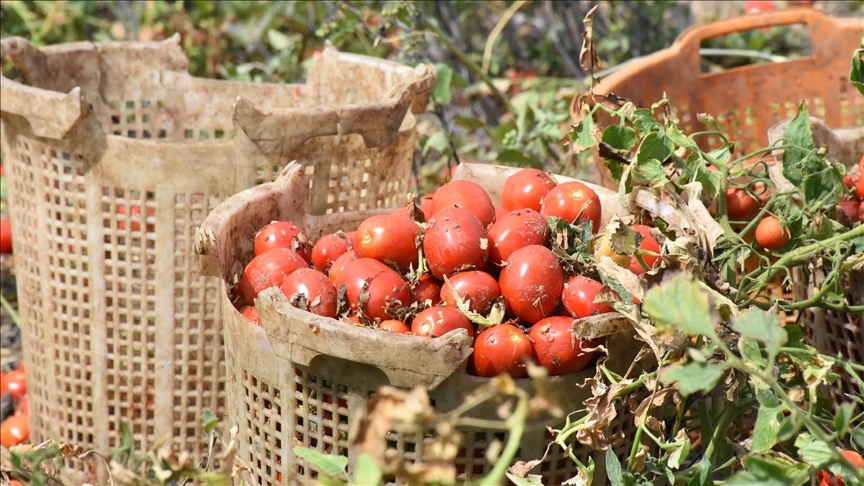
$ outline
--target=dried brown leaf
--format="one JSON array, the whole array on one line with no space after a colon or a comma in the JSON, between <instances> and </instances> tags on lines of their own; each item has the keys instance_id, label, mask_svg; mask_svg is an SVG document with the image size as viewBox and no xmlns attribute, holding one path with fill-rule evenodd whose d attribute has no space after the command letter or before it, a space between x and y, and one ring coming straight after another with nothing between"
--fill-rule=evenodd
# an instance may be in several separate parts
<instances>
[{"instance_id":1,"label":"dried brown leaf","mask_svg":"<svg viewBox=\"0 0 864 486\"><path fill-rule=\"evenodd\" d=\"M599 61L593 39L593 22L598 6L594 6L586 15L584 19L585 32L582 33L583 41L583 45L580 52L579 60L580 66L583 70L591 72L593 78L593 72L595 68L599 66Z\"/></svg>"}]
</instances>

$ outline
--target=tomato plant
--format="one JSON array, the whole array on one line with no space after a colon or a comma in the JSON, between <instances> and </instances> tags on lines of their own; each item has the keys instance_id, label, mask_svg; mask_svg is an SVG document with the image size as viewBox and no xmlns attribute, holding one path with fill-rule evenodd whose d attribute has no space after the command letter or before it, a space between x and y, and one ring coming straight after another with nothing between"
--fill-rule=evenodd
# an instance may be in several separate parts
<instances>
[{"instance_id":1,"label":"tomato plant","mask_svg":"<svg viewBox=\"0 0 864 486\"><path fill-rule=\"evenodd\" d=\"M503 269L499 278L500 289L506 300L506 307L509 312L530 324L535 323L553 314L561 302L561 298L564 287L564 276L562 268L553 252L544 246L530 245L515 251L511 254L507 264Z\"/></svg>"},{"instance_id":2,"label":"tomato plant","mask_svg":"<svg viewBox=\"0 0 864 486\"><path fill-rule=\"evenodd\" d=\"M768 250L776 250L786 245L790 238L788 231L783 227L779 219L773 216L768 216L760 221L756 228L756 232L755 237L757 242L764 248Z\"/></svg>"},{"instance_id":3,"label":"tomato plant","mask_svg":"<svg viewBox=\"0 0 864 486\"><path fill-rule=\"evenodd\" d=\"M526 334L516 326L509 324L501 324L488 327L477 335L474 342L474 350L471 356L471 365L469 369L481 377L493 377L506 372L513 378L522 378L527 376L527 369L526 362L531 360L532 352L531 342Z\"/></svg>"}]
</instances>

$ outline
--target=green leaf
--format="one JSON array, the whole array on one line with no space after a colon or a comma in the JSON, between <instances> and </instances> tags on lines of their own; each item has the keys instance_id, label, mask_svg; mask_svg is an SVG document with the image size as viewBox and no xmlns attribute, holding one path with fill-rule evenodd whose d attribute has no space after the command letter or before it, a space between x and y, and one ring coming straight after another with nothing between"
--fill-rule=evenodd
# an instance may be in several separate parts
<instances>
[{"instance_id":1,"label":"green leaf","mask_svg":"<svg viewBox=\"0 0 864 486\"><path fill-rule=\"evenodd\" d=\"M291 44L291 38L288 36L274 29L268 29L267 34L268 43L277 51L283 51L289 48Z\"/></svg>"},{"instance_id":2,"label":"green leaf","mask_svg":"<svg viewBox=\"0 0 864 486\"><path fill-rule=\"evenodd\" d=\"M764 344L769 354L769 358L772 362L778 353L780 348L786 343L787 339L786 331L781 327L779 317L775 314L770 314L764 311L758 310L744 313L733 319L732 324L733 329L742 335L756 340Z\"/></svg>"},{"instance_id":3,"label":"green leaf","mask_svg":"<svg viewBox=\"0 0 864 486\"><path fill-rule=\"evenodd\" d=\"M602 137L602 142L617 150L628 151L634 147L638 139L635 130L625 125L609 125L604 131Z\"/></svg>"},{"instance_id":4,"label":"green leaf","mask_svg":"<svg viewBox=\"0 0 864 486\"><path fill-rule=\"evenodd\" d=\"M862 56L864 56L864 47L858 49L853 53L852 66L850 73L850 80L855 87L864 95L864 60L862 60Z\"/></svg>"},{"instance_id":5,"label":"green leaf","mask_svg":"<svg viewBox=\"0 0 864 486\"><path fill-rule=\"evenodd\" d=\"M761 349L757 341L748 337L742 336L739 340L739 350L743 358L748 362L760 368L764 367L767 363L767 360L763 357Z\"/></svg>"},{"instance_id":6,"label":"green leaf","mask_svg":"<svg viewBox=\"0 0 864 486\"><path fill-rule=\"evenodd\" d=\"M625 486L623 478L621 465L618 458L611 448L606 450L606 466L607 478L612 485L613 486Z\"/></svg>"},{"instance_id":7,"label":"green leaf","mask_svg":"<svg viewBox=\"0 0 864 486\"><path fill-rule=\"evenodd\" d=\"M505 149L498 155L497 160L501 162L508 163L513 163L517 164L521 166L534 166L534 161L524 155L521 151L514 149Z\"/></svg>"},{"instance_id":8,"label":"green leaf","mask_svg":"<svg viewBox=\"0 0 864 486\"><path fill-rule=\"evenodd\" d=\"M753 452L764 452L769 450L777 444L783 407L769 407L764 405L758 408L757 420L754 427L752 447Z\"/></svg>"},{"instance_id":9,"label":"green leaf","mask_svg":"<svg viewBox=\"0 0 864 486\"><path fill-rule=\"evenodd\" d=\"M677 382L677 388L681 395L685 397L700 391L709 391L713 389L728 367L724 364L694 363L690 363L686 365L675 364L661 369L660 374L660 379L664 384L669 385Z\"/></svg>"},{"instance_id":10,"label":"green leaf","mask_svg":"<svg viewBox=\"0 0 864 486\"><path fill-rule=\"evenodd\" d=\"M381 469L373 457L366 453L360 453L357 459L354 474L354 482L359 485L378 485L381 481L382 477L382 473Z\"/></svg>"},{"instance_id":11,"label":"green leaf","mask_svg":"<svg viewBox=\"0 0 864 486\"><path fill-rule=\"evenodd\" d=\"M834 420L834 426L839 438L843 438L849 431L851 421L853 417L855 405L848 402L841 405L837 411Z\"/></svg>"},{"instance_id":12,"label":"green leaf","mask_svg":"<svg viewBox=\"0 0 864 486\"><path fill-rule=\"evenodd\" d=\"M696 470L696 472L689 482L687 486L713 486L712 469L710 460L707 456L703 456L703 458L700 462Z\"/></svg>"},{"instance_id":13,"label":"green leaf","mask_svg":"<svg viewBox=\"0 0 864 486\"><path fill-rule=\"evenodd\" d=\"M685 428L680 428L675 438L675 442L681 444L681 445L674 448L669 455L667 463L670 468L675 469L679 469L688 456L691 449L691 445L689 437Z\"/></svg>"},{"instance_id":14,"label":"green leaf","mask_svg":"<svg viewBox=\"0 0 864 486\"><path fill-rule=\"evenodd\" d=\"M752 455L744 456L743 461L746 471L737 473L724 482L724 486L751 486L755 485L764 486L798 486L806 483L809 479L809 466L777 458Z\"/></svg>"},{"instance_id":15,"label":"green leaf","mask_svg":"<svg viewBox=\"0 0 864 486\"><path fill-rule=\"evenodd\" d=\"M811 130L809 113L805 102L802 102L799 108L798 114L790 123L784 132L783 137L784 144L795 145L785 149L782 160L783 164L783 174L793 185L801 187L804 180L804 171L801 163L815 147Z\"/></svg>"},{"instance_id":16,"label":"green leaf","mask_svg":"<svg viewBox=\"0 0 864 486\"><path fill-rule=\"evenodd\" d=\"M859 448L864 448L864 429L860 428L852 428L852 437L853 441L857 444Z\"/></svg>"},{"instance_id":17,"label":"green leaf","mask_svg":"<svg viewBox=\"0 0 864 486\"><path fill-rule=\"evenodd\" d=\"M296 456L305 460L325 474L335 477L345 474L348 463L348 458L343 456L335 455L326 455L316 450L303 447L293 447L292 450Z\"/></svg>"},{"instance_id":18,"label":"green leaf","mask_svg":"<svg viewBox=\"0 0 864 486\"><path fill-rule=\"evenodd\" d=\"M590 112L584 119L577 124L570 136L571 141L583 149L592 147L597 142L592 133L593 122L592 115Z\"/></svg>"},{"instance_id":19,"label":"green leaf","mask_svg":"<svg viewBox=\"0 0 864 486\"><path fill-rule=\"evenodd\" d=\"M732 153L730 149L730 145L728 144L706 153L707 157L719 163L728 163L731 159Z\"/></svg>"},{"instance_id":20,"label":"green leaf","mask_svg":"<svg viewBox=\"0 0 864 486\"><path fill-rule=\"evenodd\" d=\"M202 414L202 418L205 428L205 432L209 434L218 424L218 418L213 414L209 411L204 411Z\"/></svg>"},{"instance_id":21,"label":"green leaf","mask_svg":"<svg viewBox=\"0 0 864 486\"><path fill-rule=\"evenodd\" d=\"M636 162L644 162L653 159L662 162L669 158L672 154L673 148L671 141L661 132L652 132L643 139L636 153Z\"/></svg>"},{"instance_id":22,"label":"green leaf","mask_svg":"<svg viewBox=\"0 0 864 486\"><path fill-rule=\"evenodd\" d=\"M645 162L634 164L631 172L633 177L633 181L637 181L650 182L652 187L662 186L669 182L667 175L659 160L652 159Z\"/></svg>"},{"instance_id":23,"label":"green leaf","mask_svg":"<svg viewBox=\"0 0 864 486\"><path fill-rule=\"evenodd\" d=\"M433 149L445 155L449 155L451 150L449 138L446 133L442 131L438 131L429 137L423 147L422 154L425 156Z\"/></svg>"},{"instance_id":24,"label":"green leaf","mask_svg":"<svg viewBox=\"0 0 864 486\"><path fill-rule=\"evenodd\" d=\"M655 131L664 131L663 125L656 120L651 109L644 108L640 108L634 111L634 126L638 132L639 136L643 137Z\"/></svg>"},{"instance_id":25,"label":"green leaf","mask_svg":"<svg viewBox=\"0 0 864 486\"><path fill-rule=\"evenodd\" d=\"M643 309L655 323L659 331L679 330L691 335L696 334L712 337L717 336L711 321L709 303L707 294L701 291L698 284L694 282L685 274L681 273L670 281L654 287L647 293L644 300Z\"/></svg>"},{"instance_id":26,"label":"green leaf","mask_svg":"<svg viewBox=\"0 0 864 486\"><path fill-rule=\"evenodd\" d=\"M675 144L681 147L685 147L692 152L696 153L700 153L701 151L695 141L687 137L679 127L675 126L671 126L666 129L666 136Z\"/></svg>"},{"instance_id":27,"label":"green leaf","mask_svg":"<svg viewBox=\"0 0 864 486\"><path fill-rule=\"evenodd\" d=\"M799 432L802 424L799 420L791 416L782 420L780 427L777 433L778 442L785 442L796 436Z\"/></svg>"},{"instance_id":28,"label":"green leaf","mask_svg":"<svg viewBox=\"0 0 864 486\"><path fill-rule=\"evenodd\" d=\"M481 128L486 127L486 123L481 120L475 118L461 117L457 117L453 119L453 122L459 126L469 130L473 129L477 129Z\"/></svg>"},{"instance_id":29,"label":"green leaf","mask_svg":"<svg viewBox=\"0 0 864 486\"><path fill-rule=\"evenodd\" d=\"M507 472L506 475L509 480L516 486L542 486L541 476L537 475L529 475L525 478L517 476L511 473Z\"/></svg>"},{"instance_id":30,"label":"green leaf","mask_svg":"<svg viewBox=\"0 0 864 486\"><path fill-rule=\"evenodd\" d=\"M798 455L806 462L815 468L819 468L830 462L832 458L831 450L828 444L807 434L800 434L794 443L798 450Z\"/></svg>"},{"instance_id":31,"label":"green leaf","mask_svg":"<svg viewBox=\"0 0 864 486\"><path fill-rule=\"evenodd\" d=\"M448 64L439 63L435 65L437 77L436 82L431 92L431 97L433 101L439 104L445 105L451 103L451 92L450 88L453 74L453 69Z\"/></svg>"}]
</instances>

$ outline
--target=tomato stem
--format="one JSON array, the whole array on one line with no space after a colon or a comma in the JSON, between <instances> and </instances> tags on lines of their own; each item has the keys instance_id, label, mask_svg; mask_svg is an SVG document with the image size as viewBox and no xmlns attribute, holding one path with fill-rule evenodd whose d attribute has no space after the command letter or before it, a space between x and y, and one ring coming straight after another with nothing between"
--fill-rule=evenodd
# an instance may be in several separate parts
<instances>
[{"instance_id":1,"label":"tomato stem","mask_svg":"<svg viewBox=\"0 0 864 486\"><path fill-rule=\"evenodd\" d=\"M9 314L11 319L16 326L20 329L21 327L21 321L20 316L18 313L11 305L1 293L0 295L0 304Z\"/></svg>"}]
</instances>

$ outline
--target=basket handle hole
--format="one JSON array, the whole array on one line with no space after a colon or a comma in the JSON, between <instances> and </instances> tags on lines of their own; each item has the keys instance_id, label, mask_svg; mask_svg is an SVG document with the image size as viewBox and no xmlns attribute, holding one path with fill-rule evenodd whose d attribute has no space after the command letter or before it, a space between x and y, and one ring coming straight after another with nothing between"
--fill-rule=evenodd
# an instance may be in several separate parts
<instances>
[{"instance_id":1,"label":"basket handle hole","mask_svg":"<svg viewBox=\"0 0 864 486\"><path fill-rule=\"evenodd\" d=\"M814 51L810 28L805 22L779 26L757 28L714 37L702 40L700 47L700 66L703 74L721 72L747 66L786 62L814 56Z\"/></svg>"}]
</instances>

